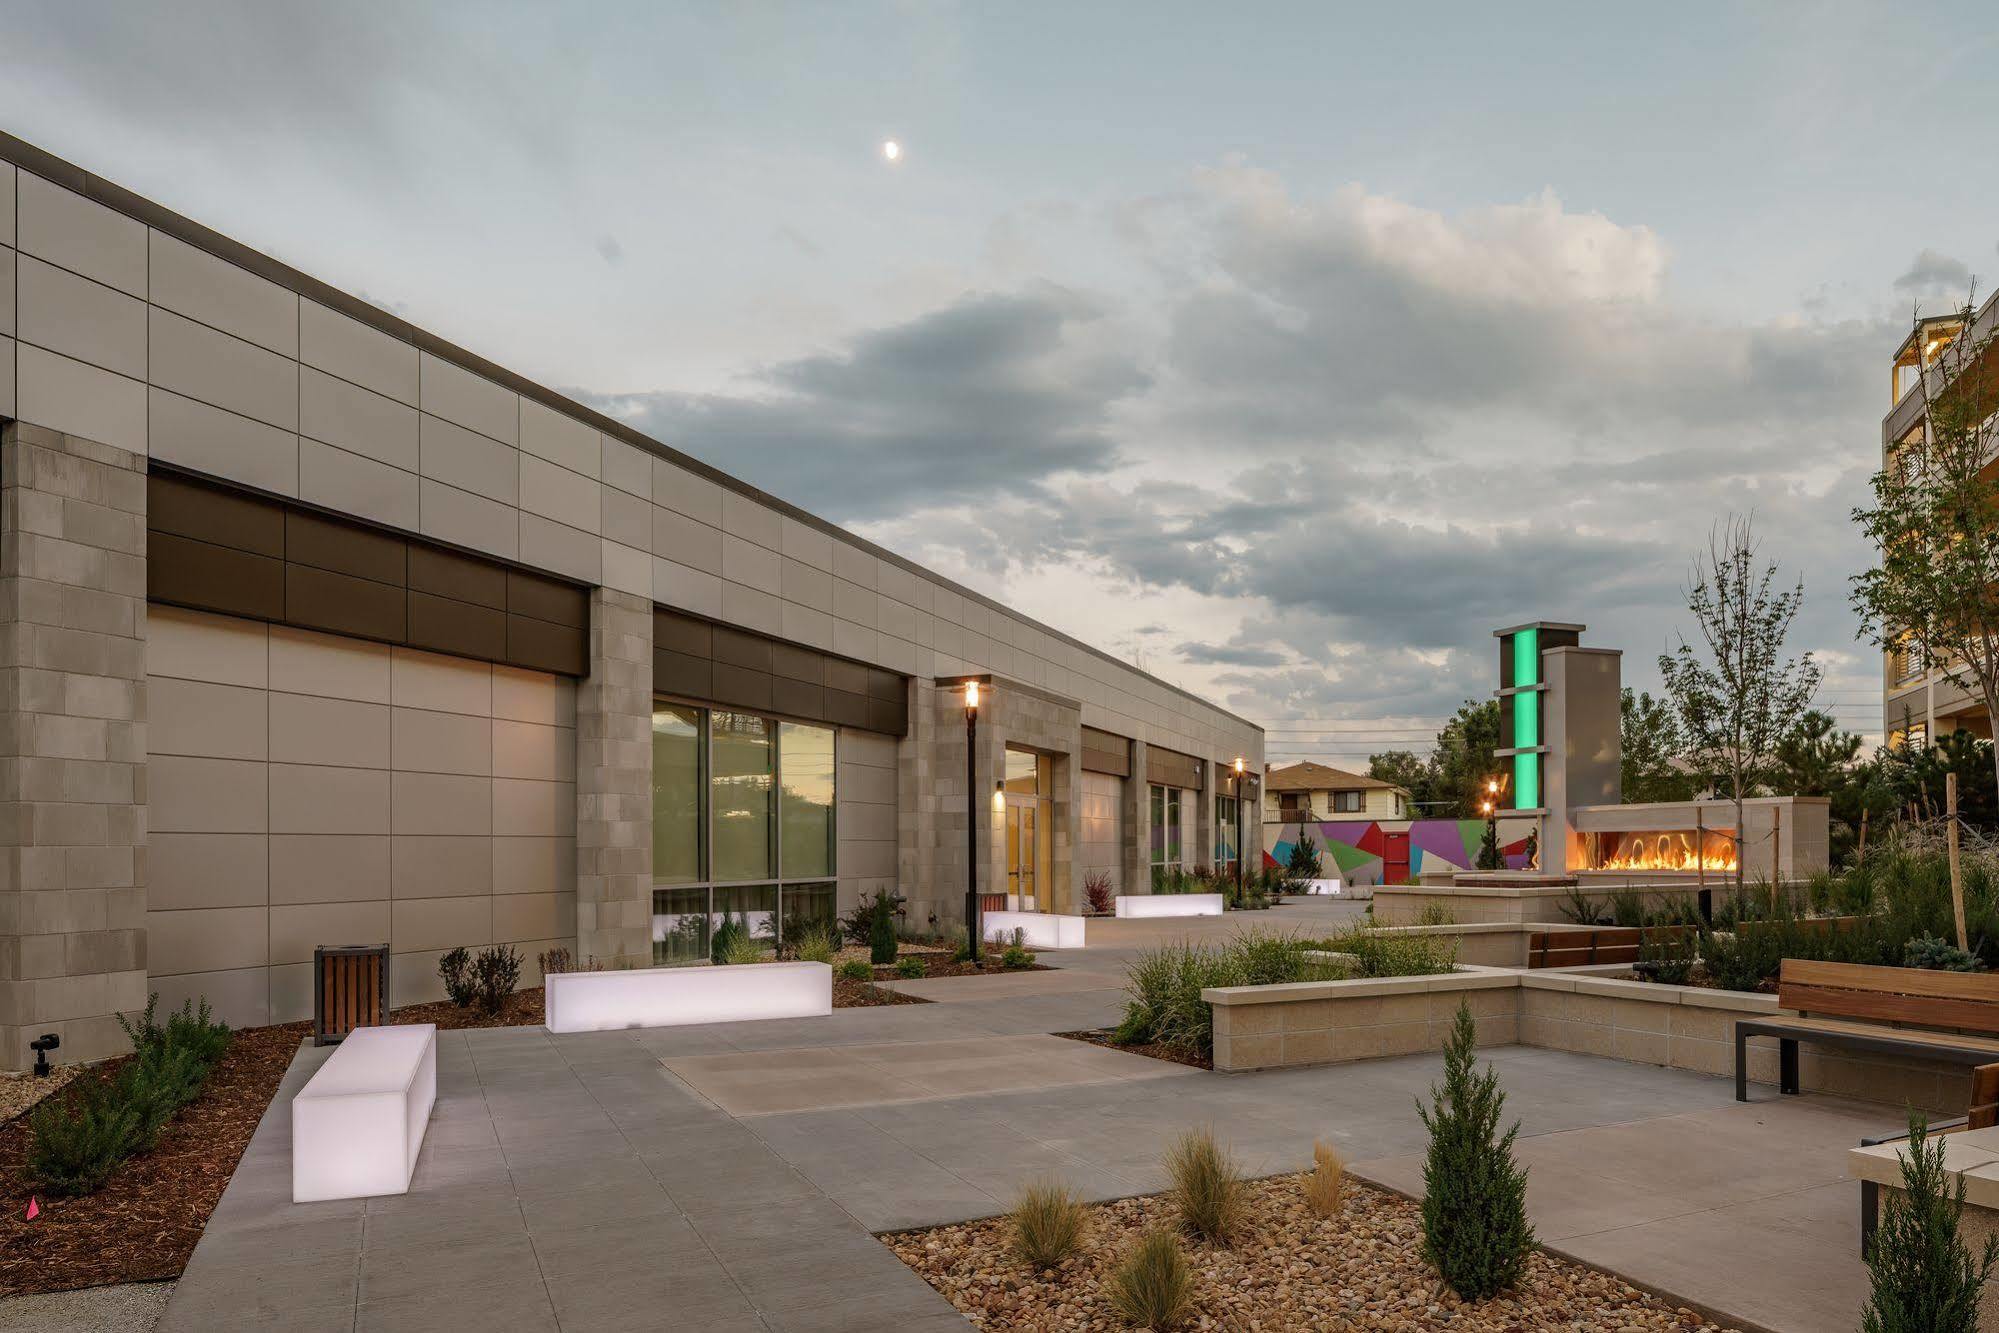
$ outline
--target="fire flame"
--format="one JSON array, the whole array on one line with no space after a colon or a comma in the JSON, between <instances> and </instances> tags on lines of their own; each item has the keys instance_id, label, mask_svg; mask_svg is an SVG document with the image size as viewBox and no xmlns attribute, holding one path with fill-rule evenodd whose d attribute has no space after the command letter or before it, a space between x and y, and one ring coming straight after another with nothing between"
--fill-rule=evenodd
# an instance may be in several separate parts
<instances>
[{"instance_id":1,"label":"fire flame","mask_svg":"<svg viewBox=\"0 0 1999 1333\"><path fill-rule=\"evenodd\" d=\"M1732 838L1709 832L1697 854L1694 832L1673 831L1652 834L1634 833L1599 835L1599 854L1593 868L1608 870L1661 871L1696 871L1704 868L1709 871L1732 872L1738 863L1736 849Z\"/></svg>"}]
</instances>

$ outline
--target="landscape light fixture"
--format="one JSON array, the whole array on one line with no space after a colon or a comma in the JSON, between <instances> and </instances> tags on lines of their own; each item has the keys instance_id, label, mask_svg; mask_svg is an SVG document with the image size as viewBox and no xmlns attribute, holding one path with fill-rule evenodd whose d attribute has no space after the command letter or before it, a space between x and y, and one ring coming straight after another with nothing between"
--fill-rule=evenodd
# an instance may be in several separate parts
<instances>
[{"instance_id":1,"label":"landscape light fixture","mask_svg":"<svg viewBox=\"0 0 1999 1333\"><path fill-rule=\"evenodd\" d=\"M966 742L967 750L967 868L966 913L969 959L975 967L980 963L980 947L981 929L976 873L978 849L977 828L980 815L977 802L976 753L976 728L981 689L977 680L968 680L965 684ZM1003 793L996 791L996 798L1003 801Z\"/></svg>"},{"instance_id":2,"label":"landscape light fixture","mask_svg":"<svg viewBox=\"0 0 1999 1333\"><path fill-rule=\"evenodd\" d=\"M31 1050L35 1051L36 1057L33 1072L36 1077L47 1077L53 1070L48 1058L48 1052L60 1047L60 1036L54 1033L46 1033L30 1043Z\"/></svg>"}]
</instances>

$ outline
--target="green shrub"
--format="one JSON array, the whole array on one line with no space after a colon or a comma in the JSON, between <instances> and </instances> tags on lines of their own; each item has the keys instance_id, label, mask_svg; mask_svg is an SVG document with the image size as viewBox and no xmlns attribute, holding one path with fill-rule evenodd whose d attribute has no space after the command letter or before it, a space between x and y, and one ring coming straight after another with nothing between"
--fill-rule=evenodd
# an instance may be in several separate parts
<instances>
[{"instance_id":1,"label":"green shrub","mask_svg":"<svg viewBox=\"0 0 1999 1333\"><path fill-rule=\"evenodd\" d=\"M173 1116L196 1097L231 1040L228 1026L214 1022L205 999L197 1011L187 1002L162 1025L155 1021L156 993L135 1023L118 1016L135 1050L113 1076L88 1075L71 1089L44 1102L30 1116L27 1170L38 1186L54 1195L83 1195L97 1190L125 1158L150 1149Z\"/></svg>"},{"instance_id":2,"label":"green shrub","mask_svg":"<svg viewBox=\"0 0 1999 1333\"><path fill-rule=\"evenodd\" d=\"M711 937L710 950L710 962L716 965L728 964L731 950L737 947L737 941L748 937L747 926L734 917L725 915L721 925L715 929Z\"/></svg>"},{"instance_id":3,"label":"green shrub","mask_svg":"<svg viewBox=\"0 0 1999 1333\"><path fill-rule=\"evenodd\" d=\"M899 958L895 965L897 975L904 979L916 979L924 977L928 971L928 964L924 959L913 956Z\"/></svg>"},{"instance_id":4,"label":"green shrub","mask_svg":"<svg viewBox=\"0 0 1999 1333\"><path fill-rule=\"evenodd\" d=\"M837 946L832 936L824 927L815 925L799 933L793 942L793 950L797 959L801 961L828 963L832 962L837 952Z\"/></svg>"},{"instance_id":5,"label":"green shrub","mask_svg":"<svg viewBox=\"0 0 1999 1333\"><path fill-rule=\"evenodd\" d=\"M1240 1234L1247 1219L1248 1201L1246 1180L1237 1163L1217 1145L1211 1129L1190 1130L1172 1144L1164 1162L1171 1185L1169 1196L1185 1228L1198 1238L1226 1245Z\"/></svg>"},{"instance_id":6,"label":"green shrub","mask_svg":"<svg viewBox=\"0 0 1999 1333\"><path fill-rule=\"evenodd\" d=\"M496 1016L501 1013L508 998L518 985L522 964L522 957L511 945L498 945L481 950L474 960L470 972L473 1005L488 1016Z\"/></svg>"},{"instance_id":7,"label":"green shrub","mask_svg":"<svg viewBox=\"0 0 1999 1333\"><path fill-rule=\"evenodd\" d=\"M1105 1293L1116 1312L1133 1327L1163 1331L1175 1328L1185 1321L1191 1308L1192 1276L1190 1266L1178 1239L1167 1229L1154 1227L1145 1232L1105 1282Z\"/></svg>"},{"instance_id":8,"label":"green shrub","mask_svg":"<svg viewBox=\"0 0 1999 1333\"><path fill-rule=\"evenodd\" d=\"M873 968L868 964L855 959L843 962L838 965L837 974L841 979L867 982L874 980Z\"/></svg>"},{"instance_id":9,"label":"green shrub","mask_svg":"<svg viewBox=\"0 0 1999 1333\"><path fill-rule=\"evenodd\" d=\"M731 932L718 962L727 965L742 965L759 963L765 959L764 945L745 930Z\"/></svg>"},{"instance_id":10,"label":"green shrub","mask_svg":"<svg viewBox=\"0 0 1999 1333\"><path fill-rule=\"evenodd\" d=\"M1036 962L1036 954L1019 945L1009 945L1003 952L1001 958L1001 966L1007 970L1024 970L1034 967Z\"/></svg>"},{"instance_id":11,"label":"green shrub","mask_svg":"<svg viewBox=\"0 0 1999 1333\"><path fill-rule=\"evenodd\" d=\"M470 974L470 953L463 946L454 948L441 955L438 964L438 973L443 982L447 997L451 1003L460 1008L468 1007L472 1003L473 989Z\"/></svg>"},{"instance_id":12,"label":"green shrub","mask_svg":"<svg viewBox=\"0 0 1999 1333\"><path fill-rule=\"evenodd\" d=\"M1684 985L1689 981L1698 955L1698 935L1694 930L1653 927L1640 935L1640 957L1633 967L1634 973L1644 979L1661 984Z\"/></svg>"},{"instance_id":13,"label":"green shrub","mask_svg":"<svg viewBox=\"0 0 1999 1333\"><path fill-rule=\"evenodd\" d=\"M1518 1279L1535 1238L1525 1212L1526 1173L1512 1159L1518 1121L1502 1134L1497 1131L1505 1100L1493 1068L1475 1073L1476 1029L1468 1004L1461 1002L1445 1052L1444 1086L1432 1087L1432 1107L1417 1106L1430 1138L1424 1170L1425 1193L1421 1209L1424 1257L1463 1300L1480 1302L1512 1286Z\"/></svg>"},{"instance_id":14,"label":"green shrub","mask_svg":"<svg viewBox=\"0 0 1999 1333\"><path fill-rule=\"evenodd\" d=\"M1088 1214L1081 1202L1066 1186L1051 1181L1026 1185L1021 1191L1010 1215L1012 1225L1011 1248L1020 1261L1036 1270L1055 1268L1075 1253L1081 1243L1087 1228Z\"/></svg>"},{"instance_id":15,"label":"green shrub","mask_svg":"<svg viewBox=\"0 0 1999 1333\"><path fill-rule=\"evenodd\" d=\"M874 916L869 942L871 961L878 966L895 962L899 952L899 944L894 927L893 913L879 912Z\"/></svg>"},{"instance_id":16,"label":"green shrub","mask_svg":"<svg viewBox=\"0 0 1999 1333\"><path fill-rule=\"evenodd\" d=\"M1212 1011L1199 994L1206 987L1236 984L1239 972L1224 949L1201 944L1176 943L1141 952L1128 968L1126 1016L1119 1029L1129 1044L1161 1043L1189 1054L1208 1055L1212 1050Z\"/></svg>"},{"instance_id":17,"label":"green shrub","mask_svg":"<svg viewBox=\"0 0 1999 1333\"><path fill-rule=\"evenodd\" d=\"M1908 1149L1901 1155L1902 1190L1885 1197L1880 1222L1866 1253L1871 1293L1863 1314L1862 1333L1973 1333L1979 1325L1979 1306L1984 1284L1999 1261L1999 1237L1988 1237L1975 1260L1959 1232L1966 1185L1944 1167L1945 1140L1928 1135L1926 1122L1918 1112L1910 1111Z\"/></svg>"},{"instance_id":18,"label":"green shrub","mask_svg":"<svg viewBox=\"0 0 1999 1333\"><path fill-rule=\"evenodd\" d=\"M1300 948L1351 955L1355 961L1352 976L1369 978L1442 974L1455 970L1459 941L1454 935L1385 931L1367 922L1357 921L1334 937L1298 942Z\"/></svg>"},{"instance_id":19,"label":"green shrub","mask_svg":"<svg viewBox=\"0 0 1999 1333\"><path fill-rule=\"evenodd\" d=\"M1442 926L1455 924L1455 914L1446 904L1439 902L1428 902L1420 909L1415 924L1422 926Z\"/></svg>"},{"instance_id":20,"label":"green shrub","mask_svg":"<svg viewBox=\"0 0 1999 1333\"><path fill-rule=\"evenodd\" d=\"M1904 967L1963 972L1985 971L1985 964L1975 955L1942 938L1926 935L1908 941L1905 947L1903 962Z\"/></svg>"},{"instance_id":21,"label":"green shrub","mask_svg":"<svg viewBox=\"0 0 1999 1333\"><path fill-rule=\"evenodd\" d=\"M861 899L853 911L839 921L841 932L848 941L857 945L870 945L875 937L876 923L879 918L887 918L892 933L895 921L905 905L905 898L887 889L882 889L871 897Z\"/></svg>"}]
</instances>

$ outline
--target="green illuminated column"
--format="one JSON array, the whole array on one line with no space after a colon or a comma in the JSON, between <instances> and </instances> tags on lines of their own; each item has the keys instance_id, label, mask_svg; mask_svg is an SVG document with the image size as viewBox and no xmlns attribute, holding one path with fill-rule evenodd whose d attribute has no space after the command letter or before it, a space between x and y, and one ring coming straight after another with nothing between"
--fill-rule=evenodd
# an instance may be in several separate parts
<instances>
[{"instance_id":1,"label":"green illuminated column","mask_svg":"<svg viewBox=\"0 0 1999 1333\"><path fill-rule=\"evenodd\" d=\"M1540 684L1539 630L1535 627L1525 627L1512 634L1512 683L1517 692L1512 695L1512 736L1510 747L1524 752L1514 754L1513 809L1531 809L1540 806L1539 755L1531 751L1540 744L1540 714L1542 693L1529 687Z\"/></svg>"}]
</instances>

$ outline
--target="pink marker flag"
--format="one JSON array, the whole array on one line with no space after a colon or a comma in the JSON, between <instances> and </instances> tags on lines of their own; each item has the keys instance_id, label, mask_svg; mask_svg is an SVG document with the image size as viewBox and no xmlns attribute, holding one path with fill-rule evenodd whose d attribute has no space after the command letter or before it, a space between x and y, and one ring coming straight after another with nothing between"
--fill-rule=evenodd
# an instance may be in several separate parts
<instances>
[{"instance_id":1,"label":"pink marker flag","mask_svg":"<svg viewBox=\"0 0 1999 1333\"><path fill-rule=\"evenodd\" d=\"M34 1221L40 1214L40 1209L37 1197L31 1196L25 1215L25 1220Z\"/></svg>"}]
</instances>

